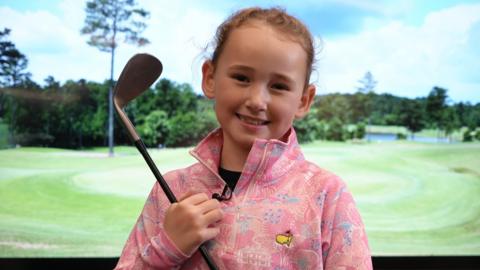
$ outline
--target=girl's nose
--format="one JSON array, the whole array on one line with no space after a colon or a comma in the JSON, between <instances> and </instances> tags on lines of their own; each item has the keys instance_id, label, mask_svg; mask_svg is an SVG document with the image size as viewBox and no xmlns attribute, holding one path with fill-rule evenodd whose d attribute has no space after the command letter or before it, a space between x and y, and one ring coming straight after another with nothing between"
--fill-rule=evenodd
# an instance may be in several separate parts
<instances>
[{"instance_id":1,"label":"girl's nose","mask_svg":"<svg viewBox=\"0 0 480 270\"><path fill-rule=\"evenodd\" d=\"M246 91L247 95L246 99L246 103L245 103L247 107L248 108L254 111L265 111L270 98L268 90L265 86L257 85L252 85L252 87L250 87L249 91Z\"/></svg>"}]
</instances>

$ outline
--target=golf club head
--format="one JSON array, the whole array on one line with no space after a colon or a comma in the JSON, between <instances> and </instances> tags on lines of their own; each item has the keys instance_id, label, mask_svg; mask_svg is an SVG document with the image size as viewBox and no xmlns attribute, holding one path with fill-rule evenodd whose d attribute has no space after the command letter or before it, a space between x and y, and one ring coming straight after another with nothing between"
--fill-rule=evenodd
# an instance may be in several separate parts
<instances>
[{"instance_id":1,"label":"golf club head","mask_svg":"<svg viewBox=\"0 0 480 270\"><path fill-rule=\"evenodd\" d=\"M122 109L129 103L129 102L137 97L147 90L159 77L162 71L162 65L160 61L152 55L146 54L136 54L126 64L118 80L114 90L113 100L115 109L117 112L121 121L125 126L130 137L134 142L140 139L133 125Z\"/></svg>"}]
</instances>

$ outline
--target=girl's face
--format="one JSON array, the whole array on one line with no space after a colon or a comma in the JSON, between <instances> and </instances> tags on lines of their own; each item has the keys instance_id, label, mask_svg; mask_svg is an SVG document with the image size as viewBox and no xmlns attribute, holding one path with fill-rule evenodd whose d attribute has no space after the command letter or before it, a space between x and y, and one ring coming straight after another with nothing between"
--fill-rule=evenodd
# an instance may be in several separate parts
<instances>
[{"instance_id":1,"label":"girl's face","mask_svg":"<svg viewBox=\"0 0 480 270\"><path fill-rule=\"evenodd\" d=\"M315 93L314 85L309 85L304 91L307 68L306 63L306 54L300 44L286 37L276 30L261 23L243 25L231 32L215 67L209 60L202 67L203 78L202 87L206 96L215 100L215 109L217 118L223 130L224 143L234 148L250 150L255 138L270 139L281 139L290 128L295 118L303 117L308 111Z\"/></svg>"}]
</instances>

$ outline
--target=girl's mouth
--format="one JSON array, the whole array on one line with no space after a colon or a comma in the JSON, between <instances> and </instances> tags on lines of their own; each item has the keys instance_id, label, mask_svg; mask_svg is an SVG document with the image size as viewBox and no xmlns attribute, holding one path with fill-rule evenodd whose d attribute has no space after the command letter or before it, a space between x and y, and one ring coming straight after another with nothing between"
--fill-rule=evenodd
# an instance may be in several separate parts
<instances>
[{"instance_id":1,"label":"girl's mouth","mask_svg":"<svg viewBox=\"0 0 480 270\"><path fill-rule=\"evenodd\" d=\"M270 121L260 119L247 116L243 115L237 113L236 116L242 121L248 124L258 126L267 125Z\"/></svg>"}]
</instances>

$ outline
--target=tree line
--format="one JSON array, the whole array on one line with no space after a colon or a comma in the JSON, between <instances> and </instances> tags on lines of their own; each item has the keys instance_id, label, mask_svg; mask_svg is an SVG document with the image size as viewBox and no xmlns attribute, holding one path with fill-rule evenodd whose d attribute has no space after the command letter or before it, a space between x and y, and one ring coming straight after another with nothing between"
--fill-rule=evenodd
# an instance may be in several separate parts
<instances>
[{"instance_id":1,"label":"tree line","mask_svg":"<svg viewBox=\"0 0 480 270\"><path fill-rule=\"evenodd\" d=\"M1 118L8 125L12 142L19 145L71 148L78 148L107 145L108 100L109 82L100 83L86 80L68 81L63 84L48 76L43 87L30 80L13 87L2 87L3 103ZM311 112L303 119L294 123L300 142L306 142L320 139L340 141L364 137L367 124L405 126L413 133L428 128L440 130L446 135L463 127L467 127L464 137L464 141L479 140L480 112L480 104L458 103L450 105L446 103L446 90L436 86L427 97L413 99L398 97L388 94L363 93L347 94L331 94L316 96ZM195 144L209 132L218 126L211 101L195 93L189 84L179 84L167 79L162 79L141 96L132 101L125 110L147 145L151 147L161 145L169 147L188 146ZM131 144L118 121L115 127L115 144Z\"/></svg>"},{"instance_id":2,"label":"tree line","mask_svg":"<svg viewBox=\"0 0 480 270\"><path fill-rule=\"evenodd\" d=\"M62 84L51 76L45 79L42 86L32 80L30 72L26 72L28 64L28 58L17 50L12 42L8 40L10 29L4 29L0 34L0 123L7 125L10 144L70 148L81 148L108 145L108 99L111 80L102 83L84 80L70 80ZM446 136L459 129L464 128L463 141L480 140L480 103L474 104L460 102L454 103L449 102L447 89L435 86L426 97L412 99L386 94L377 94L373 92L376 82L368 71L362 80L357 92L352 94L341 94L337 93L316 96L311 112L304 118L294 123L300 142L306 142L320 139L342 141L365 137L366 125L387 125L404 126L413 134L426 128L439 130ZM189 84L180 84L167 79L162 79L150 89L129 104L125 110L147 145L151 147L160 145L169 147L188 146L195 144L209 132L218 126L211 101L195 93ZM116 144L131 144L118 121L116 121L114 136Z\"/></svg>"},{"instance_id":3,"label":"tree line","mask_svg":"<svg viewBox=\"0 0 480 270\"><path fill-rule=\"evenodd\" d=\"M4 113L0 116L9 127L10 133L10 139L12 143L28 146L39 146L69 148L81 148L107 145L108 139L108 104L109 80L102 83L83 80L66 82L62 85L52 77L47 77L44 87L32 82L26 87L3 88L3 93L7 95ZM186 146L194 144L217 126L215 116L211 109L212 103L196 94L189 84L178 84L167 79L162 79L143 95L132 101L126 109L127 114L134 124L147 145L152 146L164 145L169 146ZM131 144L125 132L117 120L115 127L115 144Z\"/></svg>"},{"instance_id":4,"label":"tree line","mask_svg":"<svg viewBox=\"0 0 480 270\"><path fill-rule=\"evenodd\" d=\"M298 127L311 132L305 132L307 138L303 141L308 141L317 139L343 141L356 138L360 139L364 137L367 125L395 126L404 126L413 137L417 132L427 129L437 130L438 136L448 137L455 131L463 130L463 141L480 140L480 103L474 104L467 102L449 103L448 90L440 87L434 87L426 97L412 98L399 97L389 94L378 94L371 91L366 93L361 91L351 94L341 94L337 93L317 96L311 112L307 117L296 123ZM402 139L408 134L396 134Z\"/></svg>"}]
</instances>

